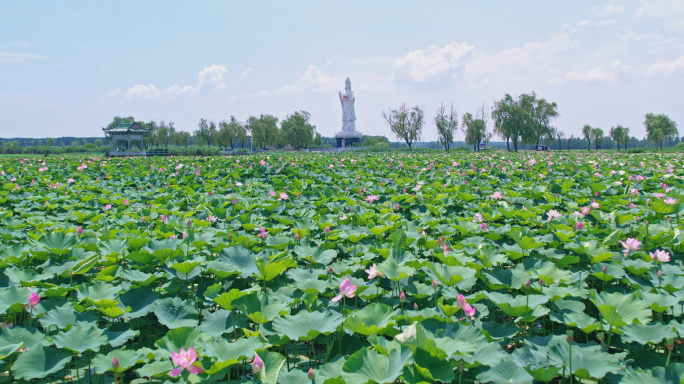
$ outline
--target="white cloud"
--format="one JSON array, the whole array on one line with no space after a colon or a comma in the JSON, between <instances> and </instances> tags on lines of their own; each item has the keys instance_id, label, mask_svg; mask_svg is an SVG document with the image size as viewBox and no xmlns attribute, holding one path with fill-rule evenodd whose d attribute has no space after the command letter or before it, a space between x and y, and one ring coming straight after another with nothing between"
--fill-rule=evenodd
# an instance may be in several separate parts
<instances>
[{"instance_id":1,"label":"white cloud","mask_svg":"<svg viewBox=\"0 0 684 384\"><path fill-rule=\"evenodd\" d=\"M606 70L600 67L598 67L585 71L577 72L579 71L571 71L566 74L564 79L567 81L575 81L589 83L599 82L600 83L608 83L617 81L621 76L632 76L635 72L631 66L625 64L618 60L614 60L610 69ZM550 85L558 85L562 82L556 78L550 82Z\"/></svg>"},{"instance_id":2,"label":"white cloud","mask_svg":"<svg viewBox=\"0 0 684 384\"><path fill-rule=\"evenodd\" d=\"M578 26L587 27L591 26L600 27L607 25L613 24L617 22L617 19L609 19L611 20L606 20L594 22L592 22L588 20L583 20L577 23Z\"/></svg>"},{"instance_id":3,"label":"white cloud","mask_svg":"<svg viewBox=\"0 0 684 384\"><path fill-rule=\"evenodd\" d=\"M122 92L123 91L119 88L116 88L111 91L101 95L99 96L105 98L110 98L119 96Z\"/></svg>"},{"instance_id":4,"label":"white cloud","mask_svg":"<svg viewBox=\"0 0 684 384\"><path fill-rule=\"evenodd\" d=\"M135 98L144 100L147 99L153 99L163 97L171 97L179 95L188 94L192 93L194 89L190 86L180 86L176 84L166 88L159 89L154 85L142 85L138 84L128 89L125 94L125 98Z\"/></svg>"},{"instance_id":5,"label":"white cloud","mask_svg":"<svg viewBox=\"0 0 684 384\"><path fill-rule=\"evenodd\" d=\"M618 5L616 5L617 0L610 0L603 8L603 12L606 14L611 14L620 13L624 12L624 6Z\"/></svg>"},{"instance_id":6,"label":"white cloud","mask_svg":"<svg viewBox=\"0 0 684 384\"><path fill-rule=\"evenodd\" d=\"M225 83L225 76L228 72L225 65L210 65L212 66L205 67L199 72L198 77L198 83L197 90L202 91L212 91L221 90L227 87Z\"/></svg>"},{"instance_id":7,"label":"white cloud","mask_svg":"<svg viewBox=\"0 0 684 384\"><path fill-rule=\"evenodd\" d=\"M672 61L656 63L649 66L647 70L647 75L668 75L674 73L679 70L684 69L684 55Z\"/></svg>"},{"instance_id":8,"label":"white cloud","mask_svg":"<svg viewBox=\"0 0 684 384\"><path fill-rule=\"evenodd\" d=\"M198 74L198 85L195 87L189 85L181 86L177 84L161 89L152 84L148 85L137 84L127 89L125 93L125 98L135 98L143 100L165 97L173 97L181 95L201 94L206 94L223 90L228 87L225 82L225 77L228 72L225 65L211 65L202 69Z\"/></svg>"},{"instance_id":9,"label":"white cloud","mask_svg":"<svg viewBox=\"0 0 684 384\"><path fill-rule=\"evenodd\" d=\"M465 43L460 44L453 42L443 47L431 46L424 50L420 49L410 52L405 56L394 61L394 69L400 76L405 75L417 82L424 82L431 77L443 74L452 70L459 66L462 59L473 51L474 47Z\"/></svg>"},{"instance_id":10,"label":"white cloud","mask_svg":"<svg viewBox=\"0 0 684 384\"><path fill-rule=\"evenodd\" d=\"M684 29L684 1L680 0L639 0L640 6L635 17L644 17L657 19L661 20L666 28L675 29Z\"/></svg>"},{"instance_id":11,"label":"white cloud","mask_svg":"<svg viewBox=\"0 0 684 384\"><path fill-rule=\"evenodd\" d=\"M13 64L24 61L31 60L43 60L48 58L45 56L35 55L23 53L4 52L0 52L0 64Z\"/></svg>"},{"instance_id":12,"label":"white cloud","mask_svg":"<svg viewBox=\"0 0 684 384\"><path fill-rule=\"evenodd\" d=\"M240 83L248 74L251 70L251 67L248 67L241 75L237 82Z\"/></svg>"},{"instance_id":13,"label":"white cloud","mask_svg":"<svg viewBox=\"0 0 684 384\"><path fill-rule=\"evenodd\" d=\"M470 61L465 64L464 78L473 86L494 83L508 83L521 78L537 78L545 74L555 74L559 72L563 62L559 56L560 52L564 51L571 46L571 40L567 34L553 35L547 42L534 42L526 43L520 48L513 48L490 54L485 54L478 51L474 52Z\"/></svg>"},{"instance_id":14,"label":"white cloud","mask_svg":"<svg viewBox=\"0 0 684 384\"><path fill-rule=\"evenodd\" d=\"M334 91L339 88L340 80L339 76L336 78L324 72L315 65L311 65L302 76L293 84L284 87L280 90L284 92L301 91L326 92ZM344 78L340 83L344 84Z\"/></svg>"}]
</instances>

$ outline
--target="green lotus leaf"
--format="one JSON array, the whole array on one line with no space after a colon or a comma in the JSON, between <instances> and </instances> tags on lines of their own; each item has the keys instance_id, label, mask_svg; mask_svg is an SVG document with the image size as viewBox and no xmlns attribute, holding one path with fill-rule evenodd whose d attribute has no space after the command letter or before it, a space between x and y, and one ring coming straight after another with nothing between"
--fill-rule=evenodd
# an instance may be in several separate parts
<instances>
[{"instance_id":1,"label":"green lotus leaf","mask_svg":"<svg viewBox=\"0 0 684 384\"><path fill-rule=\"evenodd\" d=\"M146 357L136 351L128 350L114 350L105 355L99 354L94 357L92 361L92 366L95 370L95 374L103 374L108 371L122 373L139 363L143 363L147 361ZM119 367L115 369L112 365L112 362L115 357L118 359Z\"/></svg>"},{"instance_id":2,"label":"green lotus leaf","mask_svg":"<svg viewBox=\"0 0 684 384\"><path fill-rule=\"evenodd\" d=\"M514 297L510 295L496 292L487 292L486 295L491 300L506 314L513 317L519 317L534 311L539 306L545 304L548 300L548 298L542 295L518 295Z\"/></svg>"},{"instance_id":3,"label":"green lotus leaf","mask_svg":"<svg viewBox=\"0 0 684 384\"><path fill-rule=\"evenodd\" d=\"M365 384L369 382L382 383L393 383L403 372L404 366L412 360L412 352L410 348L402 346L400 349L393 349L388 352L388 355L381 354L374 351L363 348L351 355L343 365L341 378L348 384Z\"/></svg>"},{"instance_id":4,"label":"green lotus leaf","mask_svg":"<svg viewBox=\"0 0 684 384\"><path fill-rule=\"evenodd\" d=\"M242 292L237 289L232 289L228 292L224 292L213 300L223 308L229 310L234 310L233 302L238 299L246 295L246 292Z\"/></svg>"},{"instance_id":5,"label":"green lotus leaf","mask_svg":"<svg viewBox=\"0 0 684 384\"><path fill-rule=\"evenodd\" d=\"M81 353L87 350L96 352L100 350L101 345L107 342L109 338L105 334L103 330L99 329L92 325L88 325L83 323L79 323L66 332L60 332L52 338L55 344L59 348L66 348L77 353Z\"/></svg>"},{"instance_id":6,"label":"green lotus leaf","mask_svg":"<svg viewBox=\"0 0 684 384\"><path fill-rule=\"evenodd\" d=\"M5 345L22 344L22 348L33 349L40 345L44 339L44 334L33 328L15 327L2 327L0 330L0 345Z\"/></svg>"},{"instance_id":7,"label":"green lotus leaf","mask_svg":"<svg viewBox=\"0 0 684 384\"><path fill-rule=\"evenodd\" d=\"M502 362L496 366L477 374L477 380L483 383L511 383L532 384L534 379L524 368L519 366L510 359L509 359Z\"/></svg>"},{"instance_id":8,"label":"green lotus leaf","mask_svg":"<svg viewBox=\"0 0 684 384\"><path fill-rule=\"evenodd\" d=\"M19 356L12 367L12 374L14 378L28 380L37 379L41 379L58 372L64 368L68 362L72 360L72 355L69 351L42 346L30 349Z\"/></svg>"},{"instance_id":9,"label":"green lotus leaf","mask_svg":"<svg viewBox=\"0 0 684 384\"><path fill-rule=\"evenodd\" d=\"M125 318L130 319L139 318L146 315L153 310L155 304L159 298L157 294L149 288L145 287L132 289L121 295L119 299L123 307L128 310L122 316Z\"/></svg>"},{"instance_id":10,"label":"green lotus leaf","mask_svg":"<svg viewBox=\"0 0 684 384\"><path fill-rule=\"evenodd\" d=\"M76 244L76 239L73 235L69 234L61 233L53 232L55 233L48 233L44 235L38 240L37 245L41 248L46 250L54 255L63 255L68 253L71 248Z\"/></svg>"},{"instance_id":11,"label":"green lotus leaf","mask_svg":"<svg viewBox=\"0 0 684 384\"><path fill-rule=\"evenodd\" d=\"M217 338L222 336L225 332L232 332L234 324L238 321L236 316L232 311L222 310L218 310L208 314L202 319L202 323L197 329L203 333Z\"/></svg>"},{"instance_id":12,"label":"green lotus leaf","mask_svg":"<svg viewBox=\"0 0 684 384\"><path fill-rule=\"evenodd\" d=\"M314 262L320 264L326 265L330 264L335 257L337 257L337 251L333 249L326 249L322 247L313 247L306 245L299 245L294 248L294 252L301 260L305 260L308 262Z\"/></svg>"},{"instance_id":13,"label":"green lotus leaf","mask_svg":"<svg viewBox=\"0 0 684 384\"><path fill-rule=\"evenodd\" d=\"M12 306L16 304L24 305L28 304L28 299L31 293L28 289L15 286L13 286L6 289L0 290L0 311L4 312Z\"/></svg>"},{"instance_id":14,"label":"green lotus leaf","mask_svg":"<svg viewBox=\"0 0 684 384\"><path fill-rule=\"evenodd\" d=\"M171 329L183 327L194 327L198 325L198 313L192 302L188 300L184 301L179 297L172 298L174 299L169 298L157 300L154 305L153 310L159 322Z\"/></svg>"},{"instance_id":15,"label":"green lotus leaf","mask_svg":"<svg viewBox=\"0 0 684 384\"><path fill-rule=\"evenodd\" d=\"M393 318L396 312L387 305L380 303L373 303L360 310L355 311L347 317L344 327L350 331L368 336L375 333L379 334L383 334L395 323Z\"/></svg>"},{"instance_id":16,"label":"green lotus leaf","mask_svg":"<svg viewBox=\"0 0 684 384\"><path fill-rule=\"evenodd\" d=\"M220 261L229 265L235 270L239 271L240 275L245 276L255 275L258 271L256 263L257 256L247 249L237 246L223 249L219 258Z\"/></svg>"},{"instance_id":17,"label":"green lotus leaf","mask_svg":"<svg viewBox=\"0 0 684 384\"><path fill-rule=\"evenodd\" d=\"M623 326L635 323L642 324L650 323L652 314L647 304L632 293L628 294L617 293L609 293L604 291L599 293L593 292L590 295L590 299L598 308L603 318L610 326L618 329Z\"/></svg>"},{"instance_id":18,"label":"green lotus leaf","mask_svg":"<svg viewBox=\"0 0 684 384\"><path fill-rule=\"evenodd\" d=\"M664 338L671 337L675 338L678 336L676 332L672 330L670 326L659 322L655 323L647 324L634 324L623 326L621 329L622 333L622 340L628 342L636 342L643 345L650 343L657 344L661 342Z\"/></svg>"},{"instance_id":19,"label":"green lotus leaf","mask_svg":"<svg viewBox=\"0 0 684 384\"><path fill-rule=\"evenodd\" d=\"M79 301L88 300L93 302L106 299L109 300L115 300L119 292L123 290L122 286L117 286L103 282L98 281L91 285L83 284L77 287L76 290Z\"/></svg>"},{"instance_id":20,"label":"green lotus leaf","mask_svg":"<svg viewBox=\"0 0 684 384\"><path fill-rule=\"evenodd\" d=\"M155 344L158 348L166 353L166 356L171 356L172 351L178 352L182 347L185 350L195 346L201 335L201 332L195 328L186 327L185 327L171 329L162 339L156 341Z\"/></svg>"},{"instance_id":21,"label":"green lotus leaf","mask_svg":"<svg viewBox=\"0 0 684 384\"><path fill-rule=\"evenodd\" d=\"M548 355L550 363L557 367L566 367L565 375L569 377L569 372L570 362L572 365L572 373L580 378L587 378L602 379L608 373L616 374L621 371L622 367L620 363L626 356L627 352L611 354L601 351L601 346L597 345L591 345L583 346L573 343L571 354L569 343L559 342L549 349Z\"/></svg>"},{"instance_id":22,"label":"green lotus leaf","mask_svg":"<svg viewBox=\"0 0 684 384\"><path fill-rule=\"evenodd\" d=\"M0 348L0 360L4 359L13 353L20 348L23 344L24 343L17 343L19 344L15 344L5 345L1 347Z\"/></svg>"},{"instance_id":23,"label":"green lotus leaf","mask_svg":"<svg viewBox=\"0 0 684 384\"><path fill-rule=\"evenodd\" d=\"M45 327L55 326L60 329L68 329L69 327L77 322L85 322L87 323L96 321L97 317L92 314L87 312L83 313L76 311L72 302L67 302L60 306L52 309L39 319L40 323Z\"/></svg>"},{"instance_id":24,"label":"green lotus leaf","mask_svg":"<svg viewBox=\"0 0 684 384\"><path fill-rule=\"evenodd\" d=\"M336 331L338 326L344 321L344 317L336 313L330 311L322 312L315 311L313 312L301 311L295 315L288 315L277 318L273 321L273 329L281 335L285 335L292 340L308 341L312 340L321 334L327 335Z\"/></svg>"},{"instance_id":25,"label":"green lotus leaf","mask_svg":"<svg viewBox=\"0 0 684 384\"><path fill-rule=\"evenodd\" d=\"M265 350L260 350L258 353L264 364L263 370L259 373L260 381L265 384L278 384L278 378L284 366L286 361L285 357L278 353L273 352L269 352Z\"/></svg>"},{"instance_id":26,"label":"green lotus leaf","mask_svg":"<svg viewBox=\"0 0 684 384\"><path fill-rule=\"evenodd\" d=\"M621 378L619 382L621 384L645 384L643 383L664 384L681 383L681 378L684 377L684 364L680 363L669 364L669 367L654 367L647 371L638 370L636 371L629 366Z\"/></svg>"},{"instance_id":27,"label":"green lotus leaf","mask_svg":"<svg viewBox=\"0 0 684 384\"><path fill-rule=\"evenodd\" d=\"M247 359L251 359L254 355L254 351L266 348L269 344L261 338L255 337L251 337L249 338L240 338L234 342L230 342L225 339L220 339L206 341L202 344L207 355L207 356L215 358L220 362L238 362Z\"/></svg>"},{"instance_id":28,"label":"green lotus leaf","mask_svg":"<svg viewBox=\"0 0 684 384\"><path fill-rule=\"evenodd\" d=\"M258 324L263 324L272 320L280 315L288 313L290 309L289 304L269 299L267 295L261 292L254 292L232 301L232 305L244 313L254 322Z\"/></svg>"}]
</instances>

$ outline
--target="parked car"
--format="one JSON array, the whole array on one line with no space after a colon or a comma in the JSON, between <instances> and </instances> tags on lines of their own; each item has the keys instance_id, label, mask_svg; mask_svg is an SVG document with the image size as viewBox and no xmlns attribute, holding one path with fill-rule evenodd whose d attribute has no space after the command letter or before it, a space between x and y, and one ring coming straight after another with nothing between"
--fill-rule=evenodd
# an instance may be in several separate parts
<instances>
[{"instance_id":1,"label":"parked car","mask_svg":"<svg viewBox=\"0 0 684 384\"><path fill-rule=\"evenodd\" d=\"M548 151L549 149L549 147L545 145L536 145L536 151Z\"/></svg>"}]
</instances>

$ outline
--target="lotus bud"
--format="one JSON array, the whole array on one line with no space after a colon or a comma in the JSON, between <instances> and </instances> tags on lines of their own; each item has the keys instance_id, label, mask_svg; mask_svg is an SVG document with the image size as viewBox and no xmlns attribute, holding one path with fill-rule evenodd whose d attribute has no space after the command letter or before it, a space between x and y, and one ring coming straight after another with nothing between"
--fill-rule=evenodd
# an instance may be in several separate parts
<instances>
[{"instance_id":1,"label":"lotus bud","mask_svg":"<svg viewBox=\"0 0 684 384\"><path fill-rule=\"evenodd\" d=\"M665 339L666 346L670 352L671 351L674 349L674 338L672 337L668 337L666 338Z\"/></svg>"},{"instance_id":2,"label":"lotus bud","mask_svg":"<svg viewBox=\"0 0 684 384\"><path fill-rule=\"evenodd\" d=\"M183 240L187 238L188 234L185 232L182 233L182 238Z\"/></svg>"},{"instance_id":3,"label":"lotus bud","mask_svg":"<svg viewBox=\"0 0 684 384\"><path fill-rule=\"evenodd\" d=\"M79 226L76 230L76 231L78 235L82 235L83 232L83 228Z\"/></svg>"},{"instance_id":4,"label":"lotus bud","mask_svg":"<svg viewBox=\"0 0 684 384\"><path fill-rule=\"evenodd\" d=\"M462 363L458 365L458 368L459 372L463 372L464 370L464 364Z\"/></svg>"},{"instance_id":5,"label":"lotus bud","mask_svg":"<svg viewBox=\"0 0 684 384\"><path fill-rule=\"evenodd\" d=\"M567 336L567 340L570 344L573 340L574 336L574 332L573 330L569 330L566 332Z\"/></svg>"},{"instance_id":6,"label":"lotus bud","mask_svg":"<svg viewBox=\"0 0 684 384\"><path fill-rule=\"evenodd\" d=\"M112 360L112 369L116 370L117 369L118 369L120 365L118 357L114 357Z\"/></svg>"},{"instance_id":7,"label":"lotus bud","mask_svg":"<svg viewBox=\"0 0 684 384\"><path fill-rule=\"evenodd\" d=\"M399 204L397 203L395 203L394 209L397 210L399 210Z\"/></svg>"},{"instance_id":8,"label":"lotus bud","mask_svg":"<svg viewBox=\"0 0 684 384\"><path fill-rule=\"evenodd\" d=\"M188 220L186 224L186 225L188 228L192 227L192 220Z\"/></svg>"},{"instance_id":9,"label":"lotus bud","mask_svg":"<svg viewBox=\"0 0 684 384\"><path fill-rule=\"evenodd\" d=\"M40 296L36 293L31 293L28 300L28 304L32 307L35 307L40 301Z\"/></svg>"},{"instance_id":10,"label":"lotus bud","mask_svg":"<svg viewBox=\"0 0 684 384\"><path fill-rule=\"evenodd\" d=\"M331 266L328 268L328 272L332 274L333 272L333 268Z\"/></svg>"},{"instance_id":11,"label":"lotus bud","mask_svg":"<svg viewBox=\"0 0 684 384\"><path fill-rule=\"evenodd\" d=\"M436 290L438 286L438 283L436 279L433 279L432 282L432 288Z\"/></svg>"},{"instance_id":12,"label":"lotus bud","mask_svg":"<svg viewBox=\"0 0 684 384\"><path fill-rule=\"evenodd\" d=\"M531 283L529 279L528 279L525 284L525 287L528 291L531 287Z\"/></svg>"},{"instance_id":13,"label":"lotus bud","mask_svg":"<svg viewBox=\"0 0 684 384\"><path fill-rule=\"evenodd\" d=\"M607 270L607 266L605 264L602 269L602 272L605 274Z\"/></svg>"},{"instance_id":14,"label":"lotus bud","mask_svg":"<svg viewBox=\"0 0 684 384\"><path fill-rule=\"evenodd\" d=\"M72 277L73 277L74 273L73 269L70 269L68 272L69 276Z\"/></svg>"},{"instance_id":15,"label":"lotus bud","mask_svg":"<svg viewBox=\"0 0 684 384\"><path fill-rule=\"evenodd\" d=\"M141 222L146 222L146 218L144 215L141 219Z\"/></svg>"},{"instance_id":16,"label":"lotus bud","mask_svg":"<svg viewBox=\"0 0 684 384\"><path fill-rule=\"evenodd\" d=\"M295 241L299 241L300 237L299 234L295 234Z\"/></svg>"},{"instance_id":17,"label":"lotus bud","mask_svg":"<svg viewBox=\"0 0 684 384\"><path fill-rule=\"evenodd\" d=\"M326 226L324 231L327 236L330 232L330 227Z\"/></svg>"},{"instance_id":18,"label":"lotus bud","mask_svg":"<svg viewBox=\"0 0 684 384\"><path fill-rule=\"evenodd\" d=\"M659 270L658 273L658 277L661 278L662 278L663 273L662 270Z\"/></svg>"},{"instance_id":19,"label":"lotus bud","mask_svg":"<svg viewBox=\"0 0 684 384\"><path fill-rule=\"evenodd\" d=\"M486 231L488 227L487 228L487 224L483 222L481 225L481 229L485 231Z\"/></svg>"},{"instance_id":20,"label":"lotus bud","mask_svg":"<svg viewBox=\"0 0 684 384\"><path fill-rule=\"evenodd\" d=\"M418 308L419 308L417 303L414 303L414 310L418 310Z\"/></svg>"},{"instance_id":21,"label":"lotus bud","mask_svg":"<svg viewBox=\"0 0 684 384\"><path fill-rule=\"evenodd\" d=\"M402 304L403 303L406 301L406 296L404 292L402 291L399 296L399 300Z\"/></svg>"},{"instance_id":22,"label":"lotus bud","mask_svg":"<svg viewBox=\"0 0 684 384\"><path fill-rule=\"evenodd\" d=\"M263 370L264 366L264 364L262 360L258 354L255 354L255 357L252 364L252 367L254 374L258 374Z\"/></svg>"},{"instance_id":23,"label":"lotus bud","mask_svg":"<svg viewBox=\"0 0 684 384\"><path fill-rule=\"evenodd\" d=\"M314 371L311 367L307 373L307 377L311 380L314 380L316 376Z\"/></svg>"},{"instance_id":24,"label":"lotus bud","mask_svg":"<svg viewBox=\"0 0 684 384\"><path fill-rule=\"evenodd\" d=\"M542 286L544 285L544 282L542 278L539 278L538 283L541 287Z\"/></svg>"}]
</instances>

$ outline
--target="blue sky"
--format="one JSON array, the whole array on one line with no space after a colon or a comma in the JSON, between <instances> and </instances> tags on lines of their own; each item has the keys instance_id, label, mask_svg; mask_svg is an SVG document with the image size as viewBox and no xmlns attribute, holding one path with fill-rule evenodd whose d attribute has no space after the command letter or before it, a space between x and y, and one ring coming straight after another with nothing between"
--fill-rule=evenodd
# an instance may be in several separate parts
<instances>
[{"instance_id":1,"label":"blue sky","mask_svg":"<svg viewBox=\"0 0 684 384\"><path fill-rule=\"evenodd\" d=\"M403 102L425 108L428 119L423 136L426 141L437 138L432 118L441 101L454 104L459 114L473 112L484 103L490 106L506 93L517 94L534 91L540 96L558 103L561 116L553 123L568 135L578 135L584 123L607 130L618 123L629 127L635 136L643 136L643 115L648 112L666 113L684 128L684 0L428 1L262 1L258 2L188 1L46 2L45 1L0 1L0 137L97 136L114 115L134 115L136 119L173 121L178 129L193 131L201 117L219 121L234 115L243 122L249 115L272 114L282 119L296 110L307 110L320 133L329 137L341 128L341 112L336 92L344 88L344 79L350 76L356 96L357 128L365 134L384 134L394 140L380 113Z\"/></svg>"}]
</instances>

